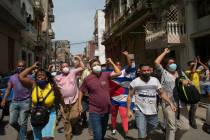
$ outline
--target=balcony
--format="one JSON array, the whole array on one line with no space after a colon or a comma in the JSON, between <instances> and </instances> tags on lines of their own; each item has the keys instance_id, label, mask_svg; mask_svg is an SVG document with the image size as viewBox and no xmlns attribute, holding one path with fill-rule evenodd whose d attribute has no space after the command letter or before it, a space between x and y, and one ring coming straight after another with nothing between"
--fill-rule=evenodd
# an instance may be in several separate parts
<instances>
[{"instance_id":1,"label":"balcony","mask_svg":"<svg viewBox=\"0 0 210 140\"><path fill-rule=\"evenodd\" d=\"M46 49L46 44L47 44L45 35L43 32L41 35L40 33L37 37L37 48L35 48L39 51L43 51L41 50Z\"/></svg>"},{"instance_id":2,"label":"balcony","mask_svg":"<svg viewBox=\"0 0 210 140\"><path fill-rule=\"evenodd\" d=\"M34 6L35 14L36 12L39 16L44 17L44 10L42 6L41 0L34 0Z\"/></svg>"},{"instance_id":3,"label":"balcony","mask_svg":"<svg viewBox=\"0 0 210 140\"><path fill-rule=\"evenodd\" d=\"M181 46L184 44L185 38L185 27L184 23L172 22L167 22L165 27L164 24L154 23L150 24L150 25L148 28L146 25L146 36L145 45L147 49L157 49L166 47L177 46ZM156 27L158 28L155 28Z\"/></svg>"},{"instance_id":4,"label":"balcony","mask_svg":"<svg viewBox=\"0 0 210 140\"><path fill-rule=\"evenodd\" d=\"M19 29L24 29L26 26L26 22L25 24L24 18L21 14L20 12L21 10L20 0L17 0L12 2L8 0L0 0L0 21L2 21L14 27L17 27Z\"/></svg>"},{"instance_id":5,"label":"balcony","mask_svg":"<svg viewBox=\"0 0 210 140\"><path fill-rule=\"evenodd\" d=\"M148 6L147 0L140 0L133 2L130 6L125 8L122 13L117 15L118 16L113 18L116 20L112 20L107 23L106 31L104 34L104 41L108 39L108 38L114 34L120 34L120 33L128 31L133 25L133 23L136 23L141 21L148 16L149 16L149 12L150 6ZM104 10L108 13L111 7L107 5L106 9ZM106 19L109 19L110 14L108 14L107 15Z\"/></svg>"},{"instance_id":6,"label":"balcony","mask_svg":"<svg viewBox=\"0 0 210 140\"><path fill-rule=\"evenodd\" d=\"M26 40L32 43L35 43L37 40L38 31L34 28L34 26L28 23L25 29L23 30L22 31L22 37Z\"/></svg>"},{"instance_id":7,"label":"balcony","mask_svg":"<svg viewBox=\"0 0 210 140\"><path fill-rule=\"evenodd\" d=\"M51 39L55 39L55 34L53 30L54 29L49 29L48 32L48 34Z\"/></svg>"},{"instance_id":8,"label":"balcony","mask_svg":"<svg viewBox=\"0 0 210 140\"><path fill-rule=\"evenodd\" d=\"M53 23L54 21L55 23L55 17L52 13L52 15L49 15L49 22Z\"/></svg>"}]
</instances>

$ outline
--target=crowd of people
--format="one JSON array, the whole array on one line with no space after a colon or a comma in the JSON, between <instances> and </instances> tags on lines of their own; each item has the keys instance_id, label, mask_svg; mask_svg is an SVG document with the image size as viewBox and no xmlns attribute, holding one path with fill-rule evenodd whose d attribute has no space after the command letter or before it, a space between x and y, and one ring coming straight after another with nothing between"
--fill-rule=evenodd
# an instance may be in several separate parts
<instances>
[{"instance_id":1,"label":"crowd of people","mask_svg":"<svg viewBox=\"0 0 210 140\"><path fill-rule=\"evenodd\" d=\"M27 140L27 127L29 117L33 134L34 140L53 140L55 137L56 124L58 124L60 119L62 120L66 140L71 140L73 136L73 131L79 121L88 126L90 134L92 135L94 140L104 140L108 124L109 117L111 113L111 122L112 134L115 135L117 131L116 129L118 110L121 120L125 139L130 139L128 134L129 130L129 119L134 118L136 122L136 127L138 131L138 138L142 140L150 139L150 134L152 134L158 126L159 122L158 117L158 109L161 105L163 111L164 121L163 129L165 130L165 140L180 140L184 133L188 131L190 127L197 129L196 118L196 110L198 106L198 102L186 102L181 98L179 85L186 86L192 85L200 95L206 95L210 98L210 75L209 71L210 65L210 60L204 63L198 57L188 63L189 68L186 70L181 69L176 63L175 58L166 58L170 51L167 47L154 61L154 65L142 64L135 66L135 62L129 56L128 51L123 51L122 54L126 59L126 64L124 67L119 61L113 62L112 58L108 58L106 65L102 65L98 59L92 59L87 64L83 64L83 60L77 55L74 59L74 66L70 67L68 63L61 63L59 71L52 71L54 67L50 66L47 70L41 68L39 62L34 63L31 67L26 68L26 63L23 61L18 61L16 73L10 77L7 87L6 93L1 104L3 108L12 89L14 93L10 108L10 118L9 122L11 126L18 131L18 140ZM87 111L89 120L87 122ZM188 110L188 105L191 108Z\"/></svg>"}]
</instances>

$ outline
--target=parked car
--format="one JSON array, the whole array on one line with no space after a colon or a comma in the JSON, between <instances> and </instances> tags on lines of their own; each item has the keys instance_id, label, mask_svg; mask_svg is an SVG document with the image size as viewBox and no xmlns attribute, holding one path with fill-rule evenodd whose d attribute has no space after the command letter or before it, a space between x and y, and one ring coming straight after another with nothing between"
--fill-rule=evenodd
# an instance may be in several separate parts
<instances>
[{"instance_id":1,"label":"parked car","mask_svg":"<svg viewBox=\"0 0 210 140\"><path fill-rule=\"evenodd\" d=\"M7 103L6 103L5 107L2 108L0 105L0 121L2 121L5 115L9 115L9 107L11 100L12 102L13 94L13 90L11 90L11 92L7 99ZM0 79L0 103L1 103L5 94L7 86L8 81L10 77L11 76L7 76Z\"/></svg>"}]
</instances>

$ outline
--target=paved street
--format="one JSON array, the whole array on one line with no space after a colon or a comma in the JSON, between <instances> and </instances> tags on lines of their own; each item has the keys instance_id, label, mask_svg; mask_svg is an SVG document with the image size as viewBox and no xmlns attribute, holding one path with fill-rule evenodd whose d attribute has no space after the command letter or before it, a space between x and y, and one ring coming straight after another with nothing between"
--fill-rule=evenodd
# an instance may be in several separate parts
<instances>
[{"instance_id":1,"label":"paved street","mask_svg":"<svg viewBox=\"0 0 210 140\"><path fill-rule=\"evenodd\" d=\"M197 130L193 129L191 129L185 134L181 140L208 140L210 139L210 135L207 134L202 131L201 127L205 118L205 109L201 107L200 106L197 112L197 121L199 126ZM0 140L15 140L17 136L17 134L8 124L8 117L6 117L0 126ZM74 136L73 140L90 140L91 138L91 137L88 132L88 129L84 129L82 132L82 134L77 136ZM112 136L110 130L108 130L106 136L107 140L123 140L122 134L119 132L122 132L123 131L118 132L115 136ZM164 135L160 129L159 128L153 136L152 134L152 138L155 140L155 139L160 140L164 140ZM131 126L130 125L129 132L129 136L135 139L137 138L137 130ZM56 132L56 140L61 140L65 139L64 134L65 133L62 133ZM161 112L159 116L161 121L162 121L162 117ZM118 123L119 129L117 130L121 130L121 128L120 123ZM29 129L29 135L33 136L31 134L30 127ZM120 121L119 116L118 118L118 122L121 122ZM61 123L58 128L62 127ZM29 138L30 140L33 138Z\"/></svg>"}]
</instances>

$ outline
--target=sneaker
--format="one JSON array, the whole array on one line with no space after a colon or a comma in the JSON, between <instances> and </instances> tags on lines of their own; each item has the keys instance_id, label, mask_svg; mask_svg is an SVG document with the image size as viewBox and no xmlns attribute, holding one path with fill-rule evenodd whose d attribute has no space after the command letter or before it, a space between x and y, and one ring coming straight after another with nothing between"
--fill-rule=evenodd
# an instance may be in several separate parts
<instances>
[{"instance_id":1,"label":"sneaker","mask_svg":"<svg viewBox=\"0 0 210 140\"><path fill-rule=\"evenodd\" d=\"M116 133L116 129L113 129L112 131L112 135L115 135Z\"/></svg>"},{"instance_id":2,"label":"sneaker","mask_svg":"<svg viewBox=\"0 0 210 140\"><path fill-rule=\"evenodd\" d=\"M197 127L197 124L195 123L191 123L190 121L190 126L195 129L199 129Z\"/></svg>"},{"instance_id":3,"label":"sneaker","mask_svg":"<svg viewBox=\"0 0 210 140\"><path fill-rule=\"evenodd\" d=\"M196 124L191 124L191 127L195 129L198 129Z\"/></svg>"}]
</instances>

